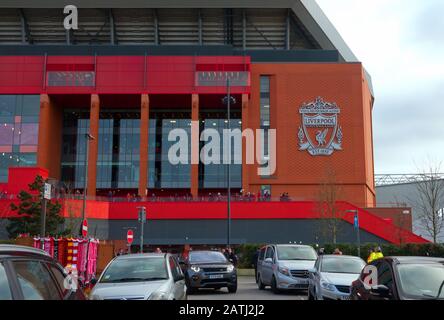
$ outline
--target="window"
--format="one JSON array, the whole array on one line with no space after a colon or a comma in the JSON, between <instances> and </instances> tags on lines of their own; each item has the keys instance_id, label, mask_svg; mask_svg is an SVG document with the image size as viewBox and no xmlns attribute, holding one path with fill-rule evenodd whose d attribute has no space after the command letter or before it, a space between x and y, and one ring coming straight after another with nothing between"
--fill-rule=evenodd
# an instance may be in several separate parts
<instances>
[{"instance_id":1,"label":"window","mask_svg":"<svg viewBox=\"0 0 444 320\"><path fill-rule=\"evenodd\" d=\"M0 300L12 300L11 290L10 289L8 279L4 265L1 262L0 264Z\"/></svg>"},{"instance_id":2,"label":"window","mask_svg":"<svg viewBox=\"0 0 444 320\"><path fill-rule=\"evenodd\" d=\"M176 260L172 257L170 257L169 260L170 267L173 279L177 279L182 273L181 269Z\"/></svg>"},{"instance_id":3,"label":"window","mask_svg":"<svg viewBox=\"0 0 444 320\"><path fill-rule=\"evenodd\" d=\"M273 259L274 257L274 248L272 247L268 247L266 253L265 259L269 258Z\"/></svg>"},{"instance_id":4,"label":"window","mask_svg":"<svg viewBox=\"0 0 444 320\"><path fill-rule=\"evenodd\" d=\"M386 262L382 262L378 267L378 284L380 285L384 285L390 289L392 290L393 288L393 275L390 267L388 263Z\"/></svg>"},{"instance_id":5,"label":"window","mask_svg":"<svg viewBox=\"0 0 444 320\"><path fill-rule=\"evenodd\" d=\"M59 268L52 264L48 264L48 266L55 278L64 297L69 291L68 287L67 289L67 284L65 280L65 276Z\"/></svg>"},{"instance_id":6,"label":"window","mask_svg":"<svg viewBox=\"0 0 444 320\"><path fill-rule=\"evenodd\" d=\"M262 248L260 251L259 256L259 260L264 260L265 252L266 252L266 248Z\"/></svg>"},{"instance_id":7,"label":"window","mask_svg":"<svg viewBox=\"0 0 444 320\"><path fill-rule=\"evenodd\" d=\"M0 95L0 182L7 182L8 167L15 166L24 167L36 165L36 156L38 141L40 98L38 95Z\"/></svg>"},{"instance_id":8,"label":"window","mask_svg":"<svg viewBox=\"0 0 444 320\"><path fill-rule=\"evenodd\" d=\"M269 151L269 139L270 119L270 111L271 107L270 102L270 76L261 76L260 79L260 128L262 129L261 138L263 151L261 154L261 163L267 161L260 167L268 167ZM265 178L269 178L269 175L262 175L261 177Z\"/></svg>"},{"instance_id":9,"label":"window","mask_svg":"<svg viewBox=\"0 0 444 320\"><path fill-rule=\"evenodd\" d=\"M13 265L16 272L19 285L21 288L25 300L59 300L61 299L59 291L48 270L43 264L37 261L14 261Z\"/></svg>"}]
</instances>

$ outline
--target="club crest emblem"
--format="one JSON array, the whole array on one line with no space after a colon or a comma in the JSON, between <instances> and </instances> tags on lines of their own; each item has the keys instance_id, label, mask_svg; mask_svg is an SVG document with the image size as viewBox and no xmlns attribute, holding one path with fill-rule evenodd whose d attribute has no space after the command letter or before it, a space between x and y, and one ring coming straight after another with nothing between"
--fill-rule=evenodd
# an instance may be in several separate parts
<instances>
[{"instance_id":1,"label":"club crest emblem","mask_svg":"<svg viewBox=\"0 0 444 320\"><path fill-rule=\"evenodd\" d=\"M302 119L302 125L299 129L298 135L300 150L303 151L307 150L310 155L315 156L330 156L336 150L342 150L342 143L343 135L341 126L338 123L338 117L340 113L339 107L334 103L325 102L320 96L313 102L302 105L299 111Z\"/></svg>"}]
</instances>

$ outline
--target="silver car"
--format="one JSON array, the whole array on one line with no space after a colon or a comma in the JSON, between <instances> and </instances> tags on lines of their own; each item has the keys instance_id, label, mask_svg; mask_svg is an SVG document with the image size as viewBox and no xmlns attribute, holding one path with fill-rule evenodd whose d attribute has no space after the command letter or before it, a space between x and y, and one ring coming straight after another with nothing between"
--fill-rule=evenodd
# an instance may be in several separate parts
<instances>
[{"instance_id":1,"label":"silver car","mask_svg":"<svg viewBox=\"0 0 444 320\"><path fill-rule=\"evenodd\" d=\"M307 290L308 286L308 278L309 274L308 270L313 268L318 255L311 246L303 245L268 245L260 250L257 265L257 284L259 289L262 290L267 286L271 286L272 292L277 293L282 290L299 289Z\"/></svg>"},{"instance_id":2,"label":"silver car","mask_svg":"<svg viewBox=\"0 0 444 320\"><path fill-rule=\"evenodd\" d=\"M352 256L340 255L321 255L316 262L315 267L310 270L310 280L308 292L308 300L350 300L350 290L352 282L358 279L362 270L366 264L361 258Z\"/></svg>"},{"instance_id":3,"label":"silver car","mask_svg":"<svg viewBox=\"0 0 444 320\"><path fill-rule=\"evenodd\" d=\"M105 269L99 279L95 283L94 287L90 295L90 300L187 300L186 292L185 277L175 256L168 254L133 254L127 255L119 256L112 260Z\"/></svg>"}]
</instances>

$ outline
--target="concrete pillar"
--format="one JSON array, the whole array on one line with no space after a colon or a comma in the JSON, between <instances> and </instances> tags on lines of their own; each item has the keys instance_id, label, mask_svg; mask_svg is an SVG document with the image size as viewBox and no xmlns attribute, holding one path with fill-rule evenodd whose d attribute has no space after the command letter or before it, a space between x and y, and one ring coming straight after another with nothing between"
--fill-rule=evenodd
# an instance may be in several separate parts
<instances>
[{"instance_id":1,"label":"concrete pillar","mask_svg":"<svg viewBox=\"0 0 444 320\"><path fill-rule=\"evenodd\" d=\"M198 131L199 125L199 94L192 94L192 114L191 118L192 122L191 148L191 186L190 190L191 194L194 198L198 197L199 177L199 129ZM196 130L196 126L197 128L197 133Z\"/></svg>"},{"instance_id":2,"label":"concrete pillar","mask_svg":"<svg viewBox=\"0 0 444 320\"><path fill-rule=\"evenodd\" d=\"M91 94L90 115L90 124L89 133L95 138L89 141L88 171L87 196L96 196L96 178L98 155L99 127L100 103L99 95L95 94Z\"/></svg>"},{"instance_id":3,"label":"concrete pillar","mask_svg":"<svg viewBox=\"0 0 444 320\"><path fill-rule=\"evenodd\" d=\"M149 94L141 94L141 107L140 130L140 164L139 181L138 194L142 197L147 196L148 178L148 152L149 130Z\"/></svg>"}]
</instances>

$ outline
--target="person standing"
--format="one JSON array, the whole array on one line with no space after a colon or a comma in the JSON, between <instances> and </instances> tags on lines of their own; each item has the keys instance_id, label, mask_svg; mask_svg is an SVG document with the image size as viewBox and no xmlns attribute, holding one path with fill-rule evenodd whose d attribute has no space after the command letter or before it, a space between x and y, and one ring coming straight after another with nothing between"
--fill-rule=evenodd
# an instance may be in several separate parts
<instances>
[{"instance_id":1,"label":"person standing","mask_svg":"<svg viewBox=\"0 0 444 320\"><path fill-rule=\"evenodd\" d=\"M255 274L255 278L257 282L257 270L258 260L260 252L260 248L258 248L255 252L253 256L253 265Z\"/></svg>"}]
</instances>

